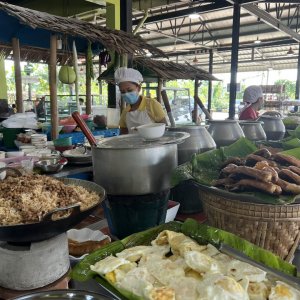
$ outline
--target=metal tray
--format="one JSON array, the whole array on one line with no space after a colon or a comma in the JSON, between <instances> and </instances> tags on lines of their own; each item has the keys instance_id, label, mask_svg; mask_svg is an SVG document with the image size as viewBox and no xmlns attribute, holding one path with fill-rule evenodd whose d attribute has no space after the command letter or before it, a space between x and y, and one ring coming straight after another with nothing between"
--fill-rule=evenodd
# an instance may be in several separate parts
<instances>
[{"instance_id":1,"label":"metal tray","mask_svg":"<svg viewBox=\"0 0 300 300\"><path fill-rule=\"evenodd\" d=\"M255 261L244 254L225 244L221 244L218 248L219 251L243 262L248 263L267 272L268 274L268 278L274 281L282 281L300 291L300 278L291 276L279 271L273 269L267 266L262 263ZM117 300L126 300L128 299L121 294L112 286L101 277L97 276L95 279L99 285L113 297Z\"/></svg>"},{"instance_id":2,"label":"metal tray","mask_svg":"<svg viewBox=\"0 0 300 300\"><path fill-rule=\"evenodd\" d=\"M69 299L76 300L104 300L115 299L117 298L108 297L101 294L91 292L87 291L75 290L71 290L65 289L67 290L58 290L46 291L36 292L18 297L11 299L14 300L29 300L50 299L54 299L65 300Z\"/></svg>"}]
</instances>

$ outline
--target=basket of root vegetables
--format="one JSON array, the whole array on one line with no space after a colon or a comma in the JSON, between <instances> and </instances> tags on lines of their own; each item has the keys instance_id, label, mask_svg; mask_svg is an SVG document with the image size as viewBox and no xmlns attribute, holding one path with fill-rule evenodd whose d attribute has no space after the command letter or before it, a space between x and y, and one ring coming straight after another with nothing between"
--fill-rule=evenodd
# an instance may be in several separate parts
<instances>
[{"instance_id":1,"label":"basket of root vegetables","mask_svg":"<svg viewBox=\"0 0 300 300\"><path fill-rule=\"evenodd\" d=\"M194 156L190 163L180 166L173 175L173 185L185 179L193 179L198 182L199 190L199 201L202 201L209 225L231 232L261 247L271 251L289 262L292 258L300 240L300 161L300 148L280 152L265 148L258 148L251 142L243 138L229 146Z\"/></svg>"}]
</instances>

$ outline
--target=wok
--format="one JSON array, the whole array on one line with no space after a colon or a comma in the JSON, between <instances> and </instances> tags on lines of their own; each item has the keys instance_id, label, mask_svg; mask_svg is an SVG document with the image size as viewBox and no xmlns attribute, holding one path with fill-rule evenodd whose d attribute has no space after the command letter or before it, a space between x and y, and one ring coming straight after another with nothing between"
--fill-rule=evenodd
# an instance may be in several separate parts
<instances>
[{"instance_id":1,"label":"wok","mask_svg":"<svg viewBox=\"0 0 300 300\"><path fill-rule=\"evenodd\" d=\"M0 226L0 241L4 241L16 243L22 243L37 242L52 238L53 237L67 231L79 223L91 214L105 198L105 190L100 186L95 183L78 179L61 178L60 180L67 185L72 185L81 186L90 191L93 191L100 195L99 202L86 210L80 212L80 207L78 204L67 206L69 207L55 209L44 216L44 217L40 222L24 224L10 225ZM64 211L69 209L72 210L70 215L64 218L52 220L52 215L59 211Z\"/></svg>"}]
</instances>

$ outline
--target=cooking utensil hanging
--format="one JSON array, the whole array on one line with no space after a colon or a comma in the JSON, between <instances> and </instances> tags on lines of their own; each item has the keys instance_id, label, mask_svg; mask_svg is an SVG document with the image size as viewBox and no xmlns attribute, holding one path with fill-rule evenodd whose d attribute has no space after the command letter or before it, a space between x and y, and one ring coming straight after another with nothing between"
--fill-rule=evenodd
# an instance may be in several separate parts
<instances>
[{"instance_id":1,"label":"cooking utensil hanging","mask_svg":"<svg viewBox=\"0 0 300 300\"><path fill-rule=\"evenodd\" d=\"M105 198L105 190L100 186L95 183L78 179L61 178L61 181L67 185L72 185L81 186L90 191L96 192L99 196L99 202L83 211L81 211L78 204L74 204L67 207L56 209L50 212L39 222L34 223L10 225L0 226L0 241L4 241L18 243L39 242L48 239L67 231L75 226L91 214ZM64 218L53 220L52 215L58 212L66 211L71 210L70 215Z\"/></svg>"}]
</instances>

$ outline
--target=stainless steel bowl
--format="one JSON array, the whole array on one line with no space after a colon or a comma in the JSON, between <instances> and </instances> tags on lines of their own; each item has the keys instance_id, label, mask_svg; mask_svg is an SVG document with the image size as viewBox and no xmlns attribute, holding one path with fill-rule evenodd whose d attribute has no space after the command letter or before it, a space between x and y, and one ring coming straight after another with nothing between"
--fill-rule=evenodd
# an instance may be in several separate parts
<instances>
[{"instance_id":1,"label":"stainless steel bowl","mask_svg":"<svg viewBox=\"0 0 300 300\"><path fill-rule=\"evenodd\" d=\"M47 173L56 173L62 170L64 166L65 165L67 164L67 160L64 158L59 159L53 158L48 158L50 159L45 159L38 161L35 163L35 167L39 168L42 172Z\"/></svg>"}]
</instances>

